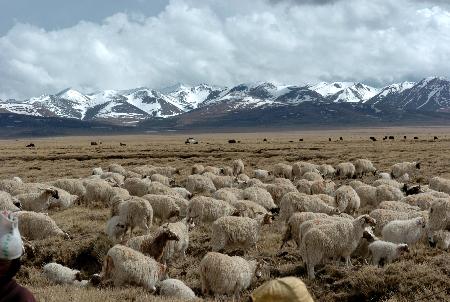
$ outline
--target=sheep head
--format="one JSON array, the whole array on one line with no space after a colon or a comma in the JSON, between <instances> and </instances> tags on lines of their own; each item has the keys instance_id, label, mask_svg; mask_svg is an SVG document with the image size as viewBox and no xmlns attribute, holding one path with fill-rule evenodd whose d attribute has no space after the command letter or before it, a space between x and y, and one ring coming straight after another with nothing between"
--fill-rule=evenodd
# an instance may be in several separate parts
<instances>
[{"instance_id":1,"label":"sheep head","mask_svg":"<svg viewBox=\"0 0 450 302\"><path fill-rule=\"evenodd\" d=\"M364 215L362 215L357 218L361 226L368 225L374 225L376 224L376 220L368 215L366 214Z\"/></svg>"},{"instance_id":2,"label":"sheep head","mask_svg":"<svg viewBox=\"0 0 450 302\"><path fill-rule=\"evenodd\" d=\"M403 243L401 244L399 244L397 248L400 253L408 253L410 251L408 245Z\"/></svg>"},{"instance_id":3,"label":"sheep head","mask_svg":"<svg viewBox=\"0 0 450 302\"><path fill-rule=\"evenodd\" d=\"M58 190L50 188L47 188L43 190L48 194L52 196L50 197L56 198L54 199L59 199L59 195Z\"/></svg>"}]
</instances>

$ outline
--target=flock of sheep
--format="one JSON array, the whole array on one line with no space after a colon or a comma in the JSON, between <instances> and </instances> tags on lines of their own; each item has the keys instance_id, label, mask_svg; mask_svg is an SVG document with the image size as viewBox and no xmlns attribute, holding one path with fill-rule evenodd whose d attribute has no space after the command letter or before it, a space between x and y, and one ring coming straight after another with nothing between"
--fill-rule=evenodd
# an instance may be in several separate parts
<instances>
[{"instance_id":1,"label":"flock of sheep","mask_svg":"<svg viewBox=\"0 0 450 302\"><path fill-rule=\"evenodd\" d=\"M245 174L243 160L233 160L231 166L218 167L195 164L187 177L180 182L185 186L175 186L174 176L181 172L176 168L147 165L135 167L129 170L117 164L110 164L106 170L95 168L90 176L80 179L59 179L43 183L25 183L19 178L0 180L0 210L14 210L19 219L19 229L27 244L33 245L33 241L54 236L70 237L45 212L51 209L62 210L79 205L108 207L111 214L104 231L115 244L105 255L102 271L90 280L81 280L79 271L54 263L45 264L42 272L52 283L91 286L99 282L112 282L115 286L130 285L143 287L149 291L186 300L197 298L194 292L180 280L168 278L168 270L179 257L186 257L190 230L197 225L210 225L210 251L202 258L199 268L200 281L203 295L228 295L239 300L240 293L251 285L253 276L260 276L262 263L256 259L231 255L235 250L243 251L245 256L249 250L257 247L262 226L270 224L281 224L285 230L281 242L281 248L291 241L295 243L306 267L309 278L315 278L315 267L330 260L339 261L344 258L346 266L351 265L351 258L358 255L375 265L390 263L419 242L424 241L445 250L450 246L450 180L434 176L426 186L407 186L409 179L420 167L420 163L406 162L394 164L388 173L378 171L370 160L364 159L341 163L336 166L297 162L292 165L281 163L275 164L270 171L261 169L252 170L252 179ZM370 185L357 179L367 174L373 174L378 178ZM133 231L139 227L146 235L134 236ZM153 224L160 225L154 232L148 231ZM337 187L334 181L347 183ZM371 209L361 216L362 209Z\"/></svg>"}]
</instances>

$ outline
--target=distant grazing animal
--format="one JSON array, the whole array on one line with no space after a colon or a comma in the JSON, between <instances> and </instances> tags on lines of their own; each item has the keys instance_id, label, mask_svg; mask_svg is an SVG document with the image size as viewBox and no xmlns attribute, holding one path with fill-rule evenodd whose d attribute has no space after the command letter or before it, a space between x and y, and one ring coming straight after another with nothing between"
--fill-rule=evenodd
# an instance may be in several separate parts
<instances>
[{"instance_id":1,"label":"distant grazing animal","mask_svg":"<svg viewBox=\"0 0 450 302\"><path fill-rule=\"evenodd\" d=\"M92 146L98 145L98 143L94 141L93 141L89 144Z\"/></svg>"},{"instance_id":2,"label":"distant grazing animal","mask_svg":"<svg viewBox=\"0 0 450 302\"><path fill-rule=\"evenodd\" d=\"M394 140L394 136L389 136L389 140Z\"/></svg>"},{"instance_id":3,"label":"distant grazing animal","mask_svg":"<svg viewBox=\"0 0 450 302\"><path fill-rule=\"evenodd\" d=\"M126 146L126 143L124 143L120 142L120 146Z\"/></svg>"},{"instance_id":4,"label":"distant grazing animal","mask_svg":"<svg viewBox=\"0 0 450 302\"><path fill-rule=\"evenodd\" d=\"M331 138L328 138L328 141L331 142Z\"/></svg>"},{"instance_id":5,"label":"distant grazing animal","mask_svg":"<svg viewBox=\"0 0 450 302\"><path fill-rule=\"evenodd\" d=\"M35 147L35 144L33 143L31 143L25 146L28 148Z\"/></svg>"},{"instance_id":6,"label":"distant grazing animal","mask_svg":"<svg viewBox=\"0 0 450 302\"><path fill-rule=\"evenodd\" d=\"M303 138L302 138L298 140L301 142L303 142Z\"/></svg>"},{"instance_id":7,"label":"distant grazing animal","mask_svg":"<svg viewBox=\"0 0 450 302\"><path fill-rule=\"evenodd\" d=\"M407 138L407 136L404 136L405 141Z\"/></svg>"},{"instance_id":8,"label":"distant grazing animal","mask_svg":"<svg viewBox=\"0 0 450 302\"><path fill-rule=\"evenodd\" d=\"M377 139L376 138L372 136L372 137L369 138L373 141L377 141Z\"/></svg>"},{"instance_id":9,"label":"distant grazing animal","mask_svg":"<svg viewBox=\"0 0 450 302\"><path fill-rule=\"evenodd\" d=\"M434 140L438 140L438 137L436 136L434 136Z\"/></svg>"},{"instance_id":10,"label":"distant grazing animal","mask_svg":"<svg viewBox=\"0 0 450 302\"><path fill-rule=\"evenodd\" d=\"M236 143L236 140L234 139L230 139L229 141L228 139L228 143L233 144L231 143Z\"/></svg>"},{"instance_id":11,"label":"distant grazing animal","mask_svg":"<svg viewBox=\"0 0 450 302\"><path fill-rule=\"evenodd\" d=\"M418 140L419 138L418 137L414 137L414 140Z\"/></svg>"},{"instance_id":12,"label":"distant grazing animal","mask_svg":"<svg viewBox=\"0 0 450 302\"><path fill-rule=\"evenodd\" d=\"M339 140L343 141L343 137L340 137Z\"/></svg>"}]
</instances>

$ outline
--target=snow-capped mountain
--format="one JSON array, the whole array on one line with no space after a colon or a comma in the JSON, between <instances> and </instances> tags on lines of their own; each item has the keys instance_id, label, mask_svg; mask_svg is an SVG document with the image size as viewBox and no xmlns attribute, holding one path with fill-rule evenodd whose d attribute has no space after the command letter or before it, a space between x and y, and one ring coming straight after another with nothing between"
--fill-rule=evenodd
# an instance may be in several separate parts
<instances>
[{"instance_id":1,"label":"snow-capped mountain","mask_svg":"<svg viewBox=\"0 0 450 302\"><path fill-rule=\"evenodd\" d=\"M193 86L179 84L159 90L150 89L145 87L127 90L106 90L88 94L69 88L55 94L45 95L21 101L11 100L0 100L0 113L12 113L43 117L56 117L69 118L87 121L104 121L122 124L136 123L148 119L164 119L187 114L206 119L231 113L264 110L270 112L270 108L289 108L301 105L311 111L315 108L324 112L342 103L346 108L343 112L351 112L351 106L367 106L377 113L394 109L407 111L434 112L450 112L450 82L443 78L431 77L416 83L408 82L392 84L380 89L356 82L337 82L329 83L323 82L313 85L302 86L290 85L280 85L268 82L245 83L229 88L204 84ZM276 109L280 112L289 111L288 109Z\"/></svg>"}]
</instances>

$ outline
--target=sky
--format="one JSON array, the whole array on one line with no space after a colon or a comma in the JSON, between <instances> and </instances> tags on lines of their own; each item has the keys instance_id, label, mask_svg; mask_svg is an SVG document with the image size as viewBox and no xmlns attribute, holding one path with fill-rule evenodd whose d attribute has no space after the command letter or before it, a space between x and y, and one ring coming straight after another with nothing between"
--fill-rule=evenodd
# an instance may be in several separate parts
<instances>
[{"instance_id":1,"label":"sky","mask_svg":"<svg viewBox=\"0 0 450 302\"><path fill-rule=\"evenodd\" d=\"M55 93L69 87L88 93L108 89L126 89L144 86L158 89L178 83L190 85L205 83L227 86L245 82L271 81L275 83L300 85L325 81L357 81L378 87L395 82L416 81L428 76L448 77L450 69L450 5L448 0L290 0L94 0L0 0L0 99L23 99L44 94Z\"/></svg>"}]
</instances>

